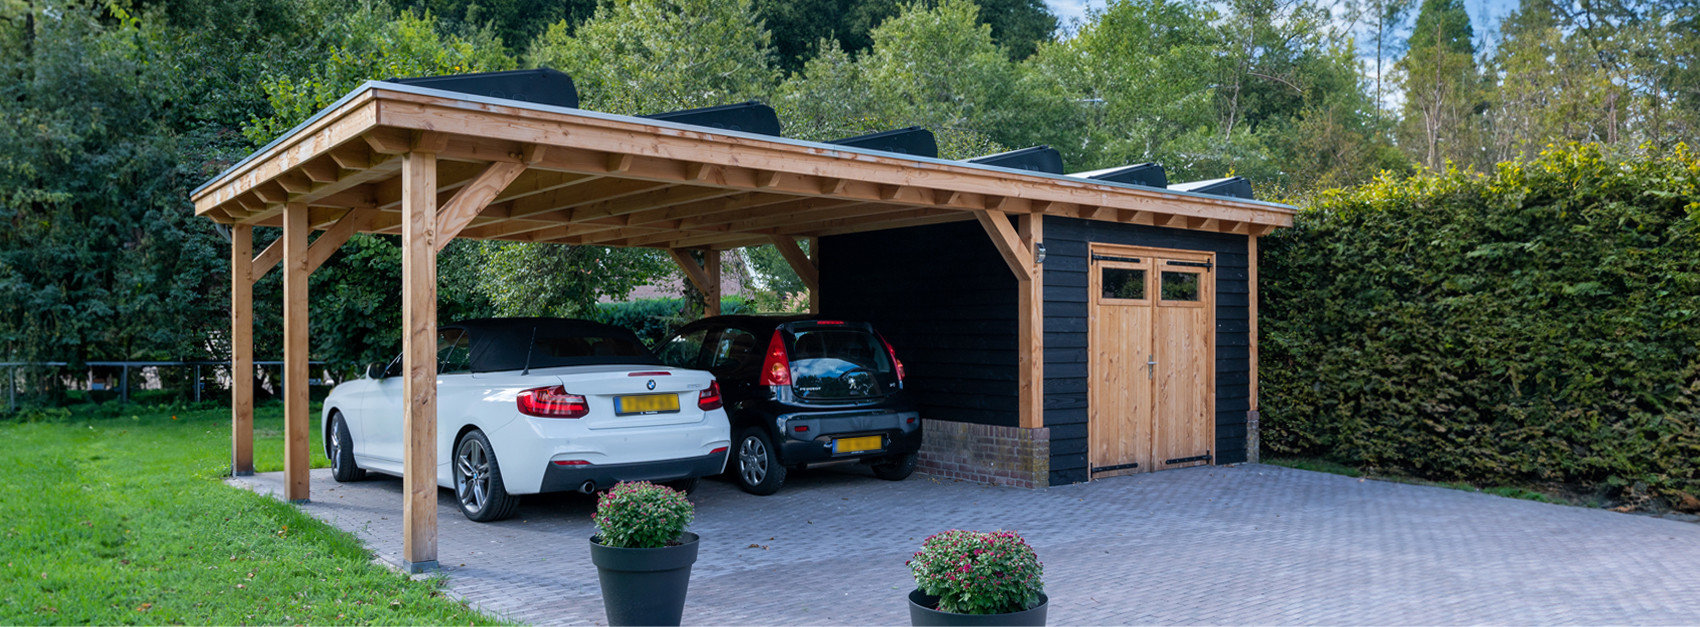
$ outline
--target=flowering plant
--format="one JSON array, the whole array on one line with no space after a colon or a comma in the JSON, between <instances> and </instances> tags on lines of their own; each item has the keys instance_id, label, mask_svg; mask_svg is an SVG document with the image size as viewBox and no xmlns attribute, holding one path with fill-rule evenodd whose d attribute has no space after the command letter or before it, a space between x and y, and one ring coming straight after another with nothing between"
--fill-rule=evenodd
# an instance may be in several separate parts
<instances>
[{"instance_id":1,"label":"flowering plant","mask_svg":"<svg viewBox=\"0 0 1700 627\"><path fill-rule=\"evenodd\" d=\"M938 611L966 614L995 614L1017 612L1031 609L1039 604L1043 586L1041 581L1042 566L1035 553L1019 534L1007 531L985 532L950 530L929 537L908 563L914 575L918 588L925 594L938 597Z\"/></svg>"},{"instance_id":2,"label":"flowering plant","mask_svg":"<svg viewBox=\"0 0 1700 627\"><path fill-rule=\"evenodd\" d=\"M685 528L694 519L694 507L681 492L645 481L620 483L600 496L593 519L598 531L596 541L604 546L619 548L661 548L677 540Z\"/></svg>"}]
</instances>

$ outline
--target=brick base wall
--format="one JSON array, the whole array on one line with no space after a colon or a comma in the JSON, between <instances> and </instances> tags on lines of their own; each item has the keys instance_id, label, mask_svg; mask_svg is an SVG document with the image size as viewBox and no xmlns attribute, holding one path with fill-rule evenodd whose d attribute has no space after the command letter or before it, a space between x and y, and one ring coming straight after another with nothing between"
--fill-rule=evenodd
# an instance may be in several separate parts
<instances>
[{"instance_id":1,"label":"brick base wall","mask_svg":"<svg viewBox=\"0 0 1700 627\"><path fill-rule=\"evenodd\" d=\"M1049 430L1045 428L1031 429L983 425L959 422L924 419L924 440L919 456L918 472L938 477L1017 487L1036 488L1049 486L1050 462Z\"/></svg>"}]
</instances>

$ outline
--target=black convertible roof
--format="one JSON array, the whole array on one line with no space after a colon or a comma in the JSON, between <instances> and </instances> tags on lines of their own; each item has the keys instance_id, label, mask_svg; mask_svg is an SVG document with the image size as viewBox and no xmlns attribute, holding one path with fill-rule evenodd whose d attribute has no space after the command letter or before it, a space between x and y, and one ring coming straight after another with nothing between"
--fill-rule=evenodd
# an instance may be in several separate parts
<instances>
[{"instance_id":1,"label":"black convertible roof","mask_svg":"<svg viewBox=\"0 0 1700 627\"><path fill-rule=\"evenodd\" d=\"M537 317L471 319L443 325L441 329L462 329L470 334L469 355L470 367L473 372L493 372L562 366L609 364L657 365L661 362L644 347L632 331L622 327L581 319ZM578 346L569 346L565 351L558 349L562 342L583 344L583 351L574 350ZM597 350L604 344L611 348L611 352Z\"/></svg>"}]
</instances>

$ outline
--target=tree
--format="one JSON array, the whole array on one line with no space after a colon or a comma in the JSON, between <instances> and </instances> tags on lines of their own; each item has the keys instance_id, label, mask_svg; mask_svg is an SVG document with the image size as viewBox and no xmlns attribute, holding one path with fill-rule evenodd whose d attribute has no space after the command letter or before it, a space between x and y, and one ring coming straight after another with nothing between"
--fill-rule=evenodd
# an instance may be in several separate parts
<instances>
[{"instance_id":1,"label":"tree","mask_svg":"<svg viewBox=\"0 0 1700 627\"><path fill-rule=\"evenodd\" d=\"M373 80L513 69L517 63L503 51L500 40L485 29L465 37L442 34L435 16L407 11L397 13L383 4L366 1L347 15L326 25L334 30L327 36L326 59L300 75L275 73L262 83L272 110L271 115L254 119L243 132L257 145L263 145L318 112L368 80Z\"/></svg>"},{"instance_id":2,"label":"tree","mask_svg":"<svg viewBox=\"0 0 1700 627\"><path fill-rule=\"evenodd\" d=\"M779 78L770 36L749 0L615 0L598 8L594 17L574 30L565 22L557 22L534 42L529 53L530 65L556 68L571 75L577 85L585 108L619 114L638 114L719 105L769 97Z\"/></svg>"},{"instance_id":3,"label":"tree","mask_svg":"<svg viewBox=\"0 0 1700 627\"><path fill-rule=\"evenodd\" d=\"M854 55L873 46L872 30L883 22L901 13L906 5L902 0L757 0L757 8L773 32L780 65L788 74L801 71L817 50L819 40L826 39L836 41L846 51ZM1057 27L1057 20L1042 0L987 0L980 3L979 22L990 26L993 40L1004 48L1012 60L1021 60L1031 55L1040 44L1051 39Z\"/></svg>"},{"instance_id":4,"label":"tree","mask_svg":"<svg viewBox=\"0 0 1700 627\"><path fill-rule=\"evenodd\" d=\"M1615 144L1628 135L1623 132L1628 117L1621 114L1628 108L1629 96L1607 69L1601 66L1580 33L1567 33L1560 25L1549 0L1524 0L1518 11L1507 17L1501 28L1503 36L1494 54L1494 68L1500 79L1489 115L1492 129L1493 160L1502 161L1538 154L1544 145L1574 141Z\"/></svg>"},{"instance_id":5,"label":"tree","mask_svg":"<svg viewBox=\"0 0 1700 627\"><path fill-rule=\"evenodd\" d=\"M192 80L173 71L166 45L172 38L165 26L113 7L110 14L76 5L46 9L25 5L28 20L8 19L15 28L6 37L29 44L0 54L0 162L0 254L0 355L19 360L161 359L206 357L211 330L225 317L220 303L202 297L219 291L223 244L213 230L189 210L186 191L202 176L202 158L193 149L207 139L194 129L173 126L189 116L175 115L173 97L190 91Z\"/></svg>"},{"instance_id":6,"label":"tree","mask_svg":"<svg viewBox=\"0 0 1700 627\"><path fill-rule=\"evenodd\" d=\"M1432 169L1439 169L1449 160L1466 167L1479 165L1483 158L1480 148L1480 113L1484 110L1482 76L1475 57L1474 32L1462 0L1423 0L1407 54L1398 65L1403 74L1405 101L1400 136L1407 150L1417 156L1422 164Z\"/></svg>"},{"instance_id":7,"label":"tree","mask_svg":"<svg viewBox=\"0 0 1700 627\"><path fill-rule=\"evenodd\" d=\"M575 26L592 17L597 6L596 0L391 0L398 8L409 9L418 14L428 14L436 16L453 32L465 34L487 29L503 42L511 53L519 53L550 25L562 22Z\"/></svg>"}]
</instances>

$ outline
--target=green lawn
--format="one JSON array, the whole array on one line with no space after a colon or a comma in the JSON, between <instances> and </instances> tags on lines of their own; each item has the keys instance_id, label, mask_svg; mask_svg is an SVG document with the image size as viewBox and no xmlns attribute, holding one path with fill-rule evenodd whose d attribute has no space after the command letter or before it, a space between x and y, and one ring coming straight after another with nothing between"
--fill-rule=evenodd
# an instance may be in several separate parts
<instances>
[{"instance_id":1,"label":"green lawn","mask_svg":"<svg viewBox=\"0 0 1700 627\"><path fill-rule=\"evenodd\" d=\"M230 444L228 409L138 412L97 418L89 415L113 413L105 407L39 423L0 422L0 456L7 470L0 491L0 624L306 624L329 623L429 624L490 624L494 621L442 596L438 581L413 581L375 564L356 539L275 500L225 485ZM260 408L256 420L256 465L260 471L282 470L281 406ZM315 448L314 466L326 465ZM312 442L319 441L315 414Z\"/></svg>"}]
</instances>

